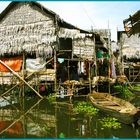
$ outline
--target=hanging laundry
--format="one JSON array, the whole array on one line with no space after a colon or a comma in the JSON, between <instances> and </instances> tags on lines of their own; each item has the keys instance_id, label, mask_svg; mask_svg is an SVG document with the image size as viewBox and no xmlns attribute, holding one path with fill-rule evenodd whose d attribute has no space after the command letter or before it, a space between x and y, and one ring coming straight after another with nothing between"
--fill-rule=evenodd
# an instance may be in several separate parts
<instances>
[{"instance_id":1,"label":"hanging laundry","mask_svg":"<svg viewBox=\"0 0 140 140\"><path fill-rule=\"evenodd\" d=\"M112 78L116 78L116 71L115 67L114 60L112 60L111 67L112 73L111 71L111 76Z\"/></svg>"},{"instance_id":2,"label":"hanging laundry","mask_svg":"<svg viewBox=\"0 0 140 140\"><path fill-rule=\"evenodd\" d=\"M61 63L65 62L64 61L64 58L58 58L58 62Z\"/></svg>"},{"instance_id":3,"label":"hanging laundry","mask_svg":"<svg viewBox=\"0 0 140 140\"><path fill-rule=\"evenodd\" d=\"M13 70L16 72L20 71L21 69L22 63L23 59L22 61L22 56L18 56L20 57L8 58L2 58L1 60ZM6 67L1 64L0 65L0 72L9 72L9 71Z\"/></svg>"},{"instance_id":4,"label":"hanging laundry","mask_svg":"<svg viewBox=\"0 0 140 140\"><path fill-rule=\"evenodd\" d=\"M103 63L103 51L99 49L98 49L96 53L96 57L98 62L101 63Z\"/></svg>"},{"instance_id":5,"label":"hanging laundry","mask_svg":"<svg viewBox=\"0 0 140 140\"><path fill-rule=\"evenodd\" d=\"M78 64L78 74L84 73L84 62L79 61Z\"/></svg>"}]
</instances>

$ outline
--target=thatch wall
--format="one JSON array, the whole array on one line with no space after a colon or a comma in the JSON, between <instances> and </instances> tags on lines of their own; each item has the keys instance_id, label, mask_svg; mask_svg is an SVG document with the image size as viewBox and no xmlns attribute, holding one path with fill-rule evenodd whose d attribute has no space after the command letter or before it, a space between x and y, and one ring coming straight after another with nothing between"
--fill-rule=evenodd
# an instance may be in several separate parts
<instances>
[{"instance_id":1,"label":"thatch wall","mask_svg":"<svg viewBox=\"0 0 140 140\"><path fill-rule=\"evenodd\" d=\"M120 48L122 51L122 55L127 57L128 58L135 58L139 59L140 57L140 38L138 34L133 35L132 34L129 38L125 32L121 32L120 39L119 38L120 44ZM122 45L122 49L121 47Z\"/></svg>"},{"instance_id":2,"label":"thatch wall","mask_svg":"<svg viewBox=\"0 0 140 140\"><path fill-rule=\"evenodd\" d=\"M73 49L72 51L73 55L77 55L76 56L84 59L88 59L91 60L94 56L95 44L93 34L84 33L80 33L80 30L76 29L72 29L60 28L59 35L59 37L66 38L72 38Z\"/></svg>"},{"instance_id":3,"label":"thatch wall","mask_svg":"<svg viewBox=\"0 0 140 140\"><path fill-rule=\"evenodd\" d=\"M92 38L88 37L83 38L85 39L81 38L74 39L73 44L73 54L78 56L79 57L85 59L89 59L90 61L93 57L94 58L95 43L93 38L91 37Z\"/></svg>"},{"instance_id":4,"label":"thatch wall","mask_svg":"<svg viewBox=\"0 0 140 140\"><path fill-rule=\"evenodd\" d=\"M48 81L50 82L55 80L55 70L53 69L45 69L47 70L42 71L44 70L41 71L41 70L37 72L36 72L31 76L27 79L25 80L31 85L39 85L40 82L44 81L44 82ZM13 76L14 75L10 72L0 72L0 85L6 84L7 85L16 84L20 82L20 81L17 77ZM31 75L32 72L26 71L25 75ZM22 78L22 74L21 72L17 72L17 74L19 74Z\"/></svg>"},{"instance_id":5,"label":"thatch wall","mask_svg":"<svg viewBox=\"0 0 140 140\"><path fill-rule=\"evenodd\" d=\"M24 51L31 54L36 52L38 54L42 54L49 57L52 55L53 47L56 47L57 39L57 37L62 38L72 38L73 42L73 55L76 55L81 57L85 59L85 58L90 59L93 57L94 52L94 43L93 39L92 34L83 31L67 23L62 21L57 15L51 11L49 11L37 3L33 2L21 2L15 3L14 2L1 14L0 19L0 47L1 49L0 54L1 56L7 54L20 54ZM58 17L57 21L59 28L56 27L56 17Z\"/></svg>"},{"instance_id":6,"label":"thatch wall","mask_svg":"<svg viewBox=\"0 0 140 140\"><path fill-rule=\"evenodd\" d=\"M55 30L54 17L52 17L48 14L44 13L44 11L42 11L37 7L31 3L27 2L23 3L24 2L16 4L16 6L11 9L0 22L0 46L1 48L0 55L4 55L5 53L12 54L19 54L23 52L24 51L28 53L32 53L37 51L40 54L44 53L46 56L50 56L52 53L52 47L54 43L56 40Z\"/></svg>"}]
</instances>

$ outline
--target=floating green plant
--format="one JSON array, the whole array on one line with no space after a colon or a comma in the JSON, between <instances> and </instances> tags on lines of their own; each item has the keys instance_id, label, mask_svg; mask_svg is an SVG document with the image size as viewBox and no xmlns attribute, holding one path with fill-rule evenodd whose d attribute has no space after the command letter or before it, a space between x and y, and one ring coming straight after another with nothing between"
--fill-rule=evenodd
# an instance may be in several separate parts
<instances>
[{"instance_id":1,"label":"floating green plant","mask_svg":"<svg viewBox=\"0 0 140 140\"><path fill-rule=\"evenodd\" d=\"M136 91L134 90L139 91L140 91L140 85L134 85L132 86L132 90Z\"/></svg>"},{"instance_id":2,"label":"floating green plant","mask_svg":"<svg viewBox=\"0 0 140 140\"><path fill-rule=\"evenodd\" d=\"M62 131L59 135L59 138L65 138L64 132L63 134Z\"/></svg>"},{"instance_id":3,"label":"floating green plant","mask_svg":"<svg viewBox=\"0 0 140 140\"><path fill-rule=\"evenodd\" d=\"M119 120L113 117L104 117L104 118L100 120L100 121L102 125L102 127L106 128L110 128L117 129L121 128L121 123L117 121Z\"/></svg>"},{"instance_id":4,"label":"floating green plant","mask_svg":"<svg viewBox=\"0 0 140 140\"><path fill-rule=\"evenodd\" d=\"M75 121L79 119L73 118L71 118L71 121Z\"/></svg>"},{"instance_id":5,"label":"floating green plant","mask_svg":"<svg viewBox=\"0 0 140 140\"><path fill-rule=\"evenodd\" d=\"M124 99L128 100L135 96L129 89L127 85L116 85L118 86L114 86L115 91L118 92L119 92L119 96Z\"/></svg>"},{"instance_id":6,"label":"floating green plant","mask_svg":"<svg viewBox=\"0 0 140 140\"><path fill-rule=\"evenodd\" d=\"M77 113L81 113L89 115L94 115L98 114L99 110L99 109L93 107L92 104L85 102L79 102L73 109L73 111Z\"/></svg>"},{"instance_id":7,"label":"floating green plant","mask_svg":"<svg viewBox=\"0 0 140 140\"><path fill-rule=\"evenodd\" d=\"M54 95L51 95L47 96L48 101L51 103L55 102L56 101L56 97Z\"/></svg>"}]
</instances>

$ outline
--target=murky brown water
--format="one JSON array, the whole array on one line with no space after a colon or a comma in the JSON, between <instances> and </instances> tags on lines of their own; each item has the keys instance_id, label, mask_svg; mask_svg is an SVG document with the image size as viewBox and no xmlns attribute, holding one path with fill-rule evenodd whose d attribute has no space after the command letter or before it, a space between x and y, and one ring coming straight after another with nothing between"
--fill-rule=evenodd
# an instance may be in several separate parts
<instances>
[{"instance_id":1,"label":"murky brown water","mask_svg":"<svg viewBox=\"0 0 140 140\"><path fill-rule=\"evenodd\" d=\"M0 105L0 137L3 138L57 138L61 137L70 138L139 138L140 126L136 127L138 128L133 128L132 126L121 124L122 128L115 130L116 129L103 128L99 120L101 118L105 115L101 114L98 116L75 115L72 110L73 106L78 100L79 99L74 99L70 104L69 100L65 101L58 102L54 104L49 103L46 99L41 100L38 98L33 96L26 98L22 99L21 98L16 99L14 96L11 100L11 98L7 98L5 99L1 98Z\"/></svg>"}]
</instances>

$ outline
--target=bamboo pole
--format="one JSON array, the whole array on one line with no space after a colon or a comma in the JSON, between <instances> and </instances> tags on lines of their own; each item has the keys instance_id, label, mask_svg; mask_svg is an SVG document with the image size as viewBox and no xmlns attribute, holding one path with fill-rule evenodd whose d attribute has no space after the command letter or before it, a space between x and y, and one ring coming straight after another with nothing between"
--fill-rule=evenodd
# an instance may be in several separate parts
<instances>
[{"instance_id":1,"label":"bamboo pole","mask_svg":"<svg viewBox=\"0 0 140 140\"><path fill-rule=\"evenodd\" d=\"M54 48L54 63L55 75L55 79L54 83L56 95L57 94L56 90L57 92L57 78L56 74L57 70L56 64L57 60L57 54L56 49L60 48L59 47L59 35L58 34L59 30L58 21L58 17L56 14L55 19L55 28L56 34L55 32L56 36L56 48Z\"/></svg>"},{"instance_id":2,"label":"bamboo pole","mask_svg":"<svg viewBox=\"0 0 140 140\"><path fill-rule=\"evenodd\" d=\"M131 83L132 85L135 80L136 80L140 73L140 70L137 75L136 75Z\"/></svg>"},{"instance_id":3,"label":"bamboo pole","mask_svg":"<svg viewBox=\"0 0 140 140\"><path fill-rule=\"evenodd\" d=\"M24 112L23 113L24 109L22 110L16 107L15 105L11 104L11 102L7 99L5 97L1 97L10 103L13 108L19 111L23 114ZM30 117L29 112L26 117L28 117L31 121L35 122L35 118L34 120ZM28 128L25 128L25 132L26 130ZM27 135L26 131L25 134L26 135ZM24 115L23 117L25 117ZM40 125L39 123L38 125ZM27 127L26 125L25 127ZM23 99L24 101L24 98ZM41 98L41 100L42 100L42 99ZM39 100L39 102L40 102L40 101ZM37 123L38 123L38 122L37 121ZM5 129L5 131L6 131L6 130ZM50 133L50 135L51 135L51 134Z\"/></svg>"},{"instance_id":4,"label":"bamboo pole","mask_svg":"<svg viewBox=\"0 0 140 140\"><path fill-rule=\"evenodd\" d=\"M91 94L91 69L90 62L88 62L89 64L89 70L88 68L89 74L89 88Z\"/></svg>"},{"instance_id":5,"label":"bamboo pole","mask_svg":"<svg viewBox=\"0 0 140 140\"><path fill-rule=\"evenodd\" d=\"M5 95L11 91L20 84L22 83L20 82L18 83L11 88L7 91L5 92L1 95L0 96L1 97ZM33 72L24 79L26 79L33 75L33 74L37 72ZM52 58L45 63L47 64L55 58Z\"/></svg>"},{"instance_id":6,"label":"bamboo pole","mask_svg":"<svg viewBox=\"0 0 140 140\"><path fill-rule=\"evenodd\" d=\"M1 97L2 97L11 91L17 86L19 85L19 83L15 85L11 88L5 92L1 95L0 96Z\"/></svg>"},{"instance_id":7,"label":"bamboo pole","mask_svg":"<svg viewBox=\"0 0 140 140\"><path fill-rule=\"evenodd\" d=\"M16 107L15 105L11 104L11 102L7 99L5 97L1 97L10 103L12 107L20 112L23 114L24 112L23 113L24 109L22 110ZM35 122L35 120L32 119L29 114L29 112L26 117L28 117L31 121ZM27 133L24 134L27 135ZM39 126L40 124L38 124ZM24 98L23 98L24 101ZM25 117L25 116L22 116ZM42 100L42 99L41 99ZM26 128L25 128L26 129ZM26 131L26 130L25 130Z\"/></svg>"},{"instance_id":8,"label":"bamboo pole","mask_svg":"<svg viewBox=\"0 0 140 140\"><path fill-rule=\"evenodd\" d=\"M16 87L22 83L20 82L18 83L8 90L1 95L0 96L1 98L3 96L14 89ZM25 78L26 79L33 75L34 73L35 72L32 73Z\"/></svg>"},{"instance_id":9,"label":"bamboo pole","mask_svg":"<svg viewBox=\"0 0 140 140\"><path fill-rule=\"evenodd\" d=\"M56 54L56 50L54 48L54 66L55 74L55 78L54 85L55 87L54 88L56 93L57 87L57 83L56 70L56 63L57 59Z\"/></svg>"},{"instance_id":10,"label":"bamboo pole","mask_svg":"<svg viewBox=\"0 0 140 140\"><path fill-rule=\"evenodd\" d=\"M57 123L58 119L57 121L58 116L57 118L58 113L57 115L57 110L58 106L56 102L55 107L55 118ZM55 136L57 139L58 131L58 126L56 124L55 129Z\"/></svg>"},{"instance_id":11,"label":"bamboo pole","mask_svg":"<svg viewBox=\"0 0 140 140\"><path fill-rule=\"evenodd\" d=\"M25 52L23 50L23 62L22 69L22 73L23 81L25 78L25 74L24 76L25 72L24 74L25 64ZM25 95L24 96L25 92L25 86L23 82L22 93L23 98Z\"/></svg>"},{"instance_id":12,"label":"bamboo pole","mask_svg":"<svg viewBox=\"0 0 140 140\"><path fill-rule=\"evenodd\" d=\"M11 101L4 97L1 97L8 102L8 104L9 102L11 106L15 109L20 111L22 110L20 110L14 105L13 105Z\"/></svg>"},{"instance_id":13,"label":"bamboo pole","mask_svg":"<svg viewBox=\"0 0 140 140\"><path fill-rule=\"evenodd\" d=\"M41 98L44 98L33 88L21 77L13 70L1 60L0 59L0 63L3 65L9 70L17 77L22 81L32 90Z\"/></svg>"},{"instance_id":14,"label":"bamboo pole","mask_svg":"<svg viewBox=\"0 0 140 140\"><path fill-rule=\"evenodd\" d=\"M23 127L23 134L25 139L27 134L26 131L26 124L27 126L25 116L24 114L22 121ZM24 112L25 108L25 98L22 98L22 112ZM24 85L23 84L23 86L24 86Z\"/></svg>"},{"instance_id":15,"label":"bamboo pole","mask_svg":"<svg viewBox=\"0 0 140 140\"><path fill-rule=\"evenodd\" d=\"M67 65L68 71L68 79L70 83L70 71L69 60L68 61Z\"/></svg>"},{"instance_id":16,"label":"bamboo pole","mask_svg":"<svg viewBox=\"0 0 140 140\"><path fill-rule=\"evenodd\" d=\"M110 59L112 60L113 61L113 57L111 55L110 40L110 36L109 25L109 20L108 23L108 45L109 57L110 55L109 64L109 69L107 70L109 70L108 74L109 80L108 91L110 95L110 87L111 89L110 82L110 71L111 73L110 68L111 66L110 65L112 62L110 62Z\"/></svg>"},{"instance_id":17,"label":"bamboo pole","mask_svg":"<svg viewBox=\"0 0 140 140\"><path fill-rule=\"evenodd\" d=\"M97 64L96 51L96 45L95 34L94 37L94 43L95 41L94 51L95 63L95 75L97 79L98 73L97 75L98 68ZM98 81L97 83L97 93L98 91Z\"/></svg>"}]
</instances>

